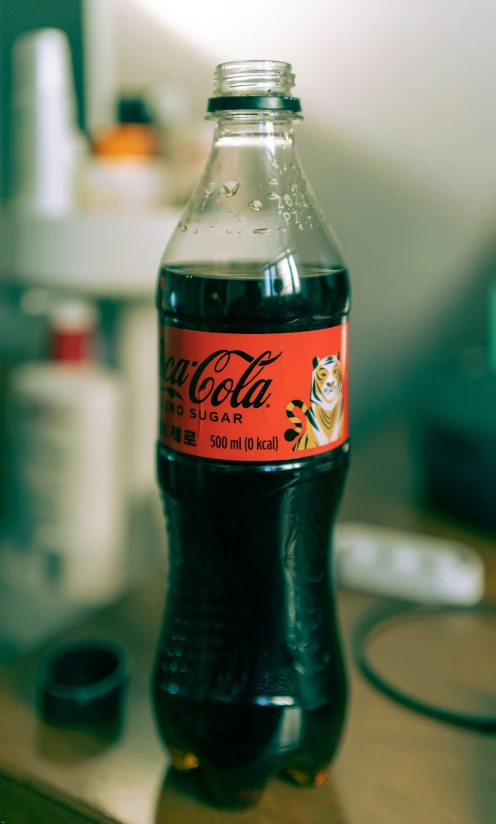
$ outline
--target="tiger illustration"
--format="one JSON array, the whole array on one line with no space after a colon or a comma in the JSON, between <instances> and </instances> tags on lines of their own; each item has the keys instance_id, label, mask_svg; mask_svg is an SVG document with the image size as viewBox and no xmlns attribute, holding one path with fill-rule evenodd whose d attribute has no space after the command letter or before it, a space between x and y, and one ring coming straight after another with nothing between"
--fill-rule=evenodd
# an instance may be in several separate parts
<instances>
[{"instance_id":1,"label":"tiger illustration","mask_svg":"<svg viewBox=\"0 0 496 824\"><path fill-rule=\"evenodd\" d=\"M284 437L288 442L297 439L293 447L293 451L313 449L333 442L339 439L343 433L344 417L340 353L322 358L314 357L310 398L312 406L308 407L302 400L293 400L287 405L286 413L293 427L286 430ZM301 410L306 419L304 423L294 412L295 408Z\"/></svg>"}]
</instances>

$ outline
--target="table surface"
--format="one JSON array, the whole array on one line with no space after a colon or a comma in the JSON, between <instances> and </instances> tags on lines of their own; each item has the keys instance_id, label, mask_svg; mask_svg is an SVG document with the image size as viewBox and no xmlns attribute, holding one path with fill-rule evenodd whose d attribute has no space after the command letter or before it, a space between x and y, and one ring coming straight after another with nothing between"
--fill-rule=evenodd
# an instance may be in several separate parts
<instances>
[{"instance_id":1,"label":"table surface","mask_svg":"<svg viewBox=\"0 0 496 824\"><path fill-rule=\"evenodd\" d=\"M430 720L398 706L366 684L348 660L352 697L343 745L326 784L318 789L298 789L274 779L258 808L237 814L218 811L200 799L193 779L172 773L154 728L149 699L149 678L163 603L163 582L159 580L66 635L65 640L83 637L102 637L123 644L132 659L132 675L124 725L119 734L58 730L39 721L34 708L34 675L40 659L39 653L9 667L0 675L0 765L8 774L28 776L128 824L209 824L221 821L267 824L420 824L493 824L496 820L496 736L472 733ZM374 642L374 658L398 684L415 688L417 694L487 713L496 713L494 631L489 618L448 613L435 621L422 618L396 628ZM496 547L492 538L465 529L412 503L412 474L404 431L400 428L375 437L367 447L357 450L342 511L342 519L379 523L461 539L478 549L486 562L487 594L496 596ZM374 599L359 594L342 592L339 596L339 608L345 640L355 619Z\"/></svg>"}]
</instances>

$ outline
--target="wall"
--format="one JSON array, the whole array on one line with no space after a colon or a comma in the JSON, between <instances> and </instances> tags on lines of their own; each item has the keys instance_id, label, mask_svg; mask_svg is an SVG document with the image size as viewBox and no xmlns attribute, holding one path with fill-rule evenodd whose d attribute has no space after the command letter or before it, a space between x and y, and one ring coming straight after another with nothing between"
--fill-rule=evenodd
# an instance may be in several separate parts
<instances>
[{"instance_id":1,"label":"wall","mask_svg":"<svg viewBox=\"0 0 496 824\"><path fill-rule=\"evenodd\" d=\"M122 11L131 5L143 10L156 25L142 63L147 72L158 73L172 65L176 55L159 46L160 26L189 44L193 52L214 61L264 56L291 61L297 70L298 88L308 112L353 142L377 152L399 167L459 196L472 198L477 203L493 202L496 179L496 158L493 148L496 135L496 110L493 93L496 59L493 34L496 29L496 4L490 0L395 0L304 0L271 0L269 15L267 0L255 0L233 7L231 0L192 1L185 3L165 3L161 0L125 0L119 4ZM128 26L128 34L133 36L136 30Z\"/></svg>"},{"instance_id":2,"label":"wall","mask_svg":"<svg viewBox=\"0 0 496 824\"><path fill-rule=\"evenodd\" d=\"M227 59L268 56L293 62L306 117L298 140L309 177L342 242L352 274L354 293L352 356L355 417L361 424L402 400L413 371L458 339L479 334L484 275L478 273L479 256L491 223L496 192L496 108L493 102L493 79L496 74L496 55L491 38L496 25L496 5L490 0L339 0L323 3L319 0L270 0L255 0L233 7L231 0L193 1L181 4L150 0L120 0L117 11L116 38L117 79L122 86L133 86L160 79L180 79L188 85L198 112L202 112L214 64Z\"/></svg>"}]
</instances>

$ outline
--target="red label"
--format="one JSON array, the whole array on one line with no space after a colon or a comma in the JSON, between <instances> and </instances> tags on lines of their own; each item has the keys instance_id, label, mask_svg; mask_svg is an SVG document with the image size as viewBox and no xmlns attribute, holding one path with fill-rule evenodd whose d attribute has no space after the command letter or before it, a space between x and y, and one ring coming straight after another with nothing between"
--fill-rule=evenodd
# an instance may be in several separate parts
<instances>
[{"instance_id":1,"label":"red label","mask_svg":"<svg viewBox=\"0 0 496 824\"><path fill-rule=\"evenodd\" d=\"M240 334L199 332L162 325L160 331L160 386L161 390L160 441L166 446L184 453L217 460L258 461L267 462L329 451L343 444L348 439L348 345L347 324L322 330L296 333L268 334Z\"/></svg>"}]
</instances>

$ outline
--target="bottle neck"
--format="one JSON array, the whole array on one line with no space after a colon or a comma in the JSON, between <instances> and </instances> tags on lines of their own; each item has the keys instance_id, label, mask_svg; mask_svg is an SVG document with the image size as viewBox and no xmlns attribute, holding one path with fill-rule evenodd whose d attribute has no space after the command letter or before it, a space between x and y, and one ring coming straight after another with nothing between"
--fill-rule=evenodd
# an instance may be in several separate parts
<instances>
[{"instance_id":1,"label":"bottle neck","mask_svg":"<svg viewBox=\"0 0 496 824\"><path fill-rule=\"evenodd\" d=\"M292 148L294 144L294 130L295 116L293 112L283 112L271 113L266 111L260 112L244 112L226 111L215 116L214 147L220 148L224 145L234 145L241 146L244 142L252 146L257 141L270 143L277 141L277 144Z\"/></svg>"},{"instance_id":2,"label":"bottle neck","mask_svg":"<svg viewBox=\"0 0 496 824\"><path fill-rule=\"evenodd\" d=\"M237 113L225 113L216 119L214 139L210 158L206 169L204 181L208 189L209 181L216 180L220 184L231 181L238 181L242 186L243 192L247 192L247 184L255 187L251 194L251 198L257 195L256 188L261 184L273 185L268 182L276 178L283 185L283 180L300 166L296 151L294 135L294 118L292 114L274 117L266 112L255 115L251 113Z\"/></svg>"}]
</instances>

